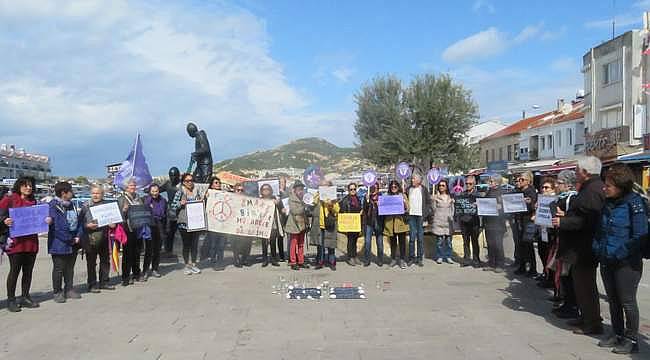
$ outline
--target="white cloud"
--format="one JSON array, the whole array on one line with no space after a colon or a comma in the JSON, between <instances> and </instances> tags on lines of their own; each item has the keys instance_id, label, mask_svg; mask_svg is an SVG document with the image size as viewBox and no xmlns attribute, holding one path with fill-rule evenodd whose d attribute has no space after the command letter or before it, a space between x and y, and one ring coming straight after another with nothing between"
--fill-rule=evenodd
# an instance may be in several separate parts
<instances>
[{"instance_id":1,"label":"white cloud","mask_svg":"<svg viewBox=\"0 0 650 360\"><path fill-rule=\"evenodd\" d=\"M626 27L639 24L642 22L642 18L640 14L634 13L628 14L619 14L614 17L617 27ZM606 19L589 21L584 24L584 27L590 29L612 29L612 18Z\"/></svg>"},{"instance_id":2,"label":"white cloud","mask_svg":"<svg viewBox=\"0 0 650 360\"><path fill-rule=\"evenodd\" d=\"M455 43L445 49L442 55L443 59L448 62L460 62L476 60L491 57L502 53L509 47L507 34L500 32L496 27L491 27L485 30L470 36Z\"/></svg>"},{"instance_id":3,"label":"white cloud","mask_svg":"<svg viewBox=\"0 0 650 360\"><path fill-rule=\"evenodd\" d=\"M524 28L514 39L514 43L519 44L523 43L539 35L543 27L543 23L540 23L536 25L529 25Z\"/></svg>"},{"instance_id":4,"label":"white cloud","mask_svg":"<svg viewBox=\"0 0 650 360\"><path fill-rule=\"evenodd\" d=\"M483 10L490 14L494 14L496 11L494 5L490 2L486 0L475 0L472 6L472 10L475 12L479 12Z\"/></svg>"},{"instance_id":5,"label":"white cloud","mask_svg":"<svg viewBox=\"0 0 650 360\"><path fill-rule=\"evenodd\" d=\"M355 72L354 70L346 67L342 67L336 69L332 71L332 75L336 78L341 82L343 83L347 83Z\"/></svg>"},{"instance_id":6,"label":"white cloud","mask_svg":"<svg viewBox=\"0 0 650 360\"><path fill-rule=\"evenodd\" d=\"M564 36L567 32L568 29L567 26L562 26L555 30L547 30L543 31L540 35L540 39L546 41L554 40Z\"/></svg>"}]
</instances>

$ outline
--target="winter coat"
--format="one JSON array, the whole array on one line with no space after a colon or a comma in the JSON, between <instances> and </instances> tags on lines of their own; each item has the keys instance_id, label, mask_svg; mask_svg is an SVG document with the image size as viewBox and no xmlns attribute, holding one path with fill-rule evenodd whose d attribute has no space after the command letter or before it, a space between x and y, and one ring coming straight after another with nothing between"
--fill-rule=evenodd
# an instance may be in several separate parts
<instances>
[{"instance_id":1,"label":"winter coat","mask_svg":"<svg viewBox=\"0 0 650 360\"><path fill-rule=\"evenodd\" d=\"M366 227L369 226L375 229L379 230L383 229L383 224L384 216L379 216L378 211L378 199L376 203L370 199L370 195L367 195L366 200L363 205L363 218L362 220Z\"/></svg>"},{"instance_id":2,"label":"winter coat","mask_svg":"<svg viewBox=\"0 0 650 360\"><path fill-rule=\"evenodd\" d=\"M59 199L55 198L49 202L49 215L52 219L52 223L49 225L48 240L48 253L52 255L67 255L75 253L78 249L79 245L75 244L74 238L83 238L83 221L72 204L64 205ZM69 221L73 216L76 221L71 228Z\"/></svg>"},{"instance_id":3,"label":"winter coat","mask_svg":"<svg viewBox=\"0 0 650 360\"><path fill-rule=\"evenodd\" d=\"M643 236L647 235L648 231L648 226L647 217L644 200L637 194L633 192L621 198L613 200L608 199L603 209L599 228L596 234L596 238L592 245L593 253L600 262L613 263L618 263L625 261L637 263L642 258L641 251L641 241Z\"/></svg>"},{"instance_id":4,"label":"winter coat","mask_svg":"<svg viewBox=\"0 0 650 360\"><path fill-rule=\"evenodd\" d=\"M86 228L86 224L87 225L93 222L92 214L90 210L90 207L101 205L109 203L109 201L105 200L95 203L91 201L84 205L81 210L79 214L79 218L81 219L82 225L84 228L84 233L81 242L84 249L88 249L89 245L96 246L107 244L108 238L108 226L99 227L94 230Z\"/></svg>"},{"instance_id":5,"label":"winter coat","mask_svg":"<svg viewBox=\"0 0 650 360\"><path fill-rule=\"evenodd\" d=\"M16 208L36 205L36 200L23 199L19 194L12 194L3 197L0 201L0 230L5 231L8 236L9 234L9 229L4 224L4 220L9 217L9 208ZM12 245L5 250L7 254L28 253L38 253L39 247L38 234L31 234L33 235L20 236L12 239Z\"/></svg>"},{"instance_id":6,"label":"winter coat","mask_svg":"<svg viewBox=\"0 0 650 360\"><path fill-rule=\"evenodd\" d=\"M432 203L433 214L432 229L433 235L452 235L454 230L453 229L454 205L453 199L449 196L445 197L439 194L433 196Z\"/></svg>"},{"instance_id":7,"label":"winter coat","mask_svg":"<svg viewBox=\"0 0 650 360\"><path fill-rule=\"evenodd\" d=\"M592 250L592 243L595 237L595 232L600 220L601 213L605 203L605 196L603 191L604 185L601 179L598 176L594 176L583 183L577 195L572 198L570 207L564 217L560 218L559 230L562 232L562 240L567 242L568 249L574 251L577 257L576 263L584 266L593 265L595 259Z\"/></svg>"},{"instance_id":8,"label":"winter coat","mask_svg":"<svg viewBox=\"0 0 650 360\"><path fill-rule=\"evenodd\" d=\"M188 197L185 190L183 189L181 184L181 188L177 191L173 200L170 206L177 214L177 221L179 228L183 229L187 229L187 213L185 205L181 205L181 201L184 200L188 202L191 201L202 201L201 193L200 195L198 189L195 185L191 193L192 194Z\"/></svg>"},{"instance_id":9,"label":"winter coat","mask_svg":"<svg viewBox=\"0 0 650 360\"><path fill-rule=\"evenodd\" d=\"M388 237L392 237L398 234L409 233L409 227L408 223L406 219L406 215L388 215L384 216L384 220L383 235ZM408 200L405 194L401 194L404 200L404 206L405 214L408 213L408 206L409 208Z\"/></svg>"},{"instance_id":10,"label":"winter coat","mask_svg":"<svg viewBox=\"0 0 650 360\"><path fill-rule=\"evenodd\" d=\"M291 191L289 195L289 213L287 221L285 227L285 232L289 234L300 234L306 230L306 218L305 205L301 199L292 191Z\"/></svg>"},{"instance_id":11,"label":"winter coat","mask_svg":"<svg viewBox=\"0 0 650 360\"><path fill-rule=\"evenodd\" d=\"M573 263L570 260L570 253L569 248L571 232L564 231L560 229L556 229L557 231L558 248L556 256L564 260ZM564 193L560 194L558 199L556 203L557 208L566 214L568 213L568 209L574 206L574 200L578 192L571 191Z\"/></svg>"}]
</instances>

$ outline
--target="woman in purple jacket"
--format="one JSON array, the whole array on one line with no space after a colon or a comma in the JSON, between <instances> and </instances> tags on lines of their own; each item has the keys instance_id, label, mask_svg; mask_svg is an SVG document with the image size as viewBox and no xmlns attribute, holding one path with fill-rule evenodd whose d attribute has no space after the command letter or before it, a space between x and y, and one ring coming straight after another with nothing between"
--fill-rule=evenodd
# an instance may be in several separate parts
<instances>
[{"instance_id":1,"label":"woman in purple jacket","mask_svg":"<svg viewBox=\"0 0 650 360\"><path fill-rule=\"evenodd\" d=\"M144 198L144 205L151 210L152 218L152 223L150 227L151 233L151 239L145 242L145 253L143 267L144 280L146 281L148 277L153 276L157 278L161 277L159 270L162 232L165 228L167 209L167 202L164 198L160 196L160 189L159 185L154 183L150 186L149 195Z\"/></svg>"}]
</instances>

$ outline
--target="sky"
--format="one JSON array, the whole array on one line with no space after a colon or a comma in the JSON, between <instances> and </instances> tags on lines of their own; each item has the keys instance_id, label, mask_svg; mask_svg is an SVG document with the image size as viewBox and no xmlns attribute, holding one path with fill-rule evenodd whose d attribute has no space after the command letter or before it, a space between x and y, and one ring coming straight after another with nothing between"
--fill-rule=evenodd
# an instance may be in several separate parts
<instances>
[{"instance_id":1,"label":"sky","mask_svg":"<svg viewBox=\"0 0 650 360\"><path fill-rule=\"evenodd\" d=\"M353 96L374 77L393 73L407 84L415 75L448 73L470 91L479 108L481 121L497 118L505 123L515 121L525 109L529 114L552 109L559 98L572 99L584 83L580 70L583 55L592 47L612 37L612 18L617 19L616 35L642 26L642 12L650 9L650 0L585 1L507 1L503 0L431 1L351 1L245 0L221 1L86 0L74 1L27 0L0 0L0 142L51 156L54 175L104 176L106 164L125 159L137 133L141 132L145 155L153 174L165 174L170 166L186 167L194 145L184 129L190 120L208 133L215 161L284 144L294 139L311 136L322 137L339 146L353 146L357 140L353 128L356 106Z\"/></svg>"}]
</instances>

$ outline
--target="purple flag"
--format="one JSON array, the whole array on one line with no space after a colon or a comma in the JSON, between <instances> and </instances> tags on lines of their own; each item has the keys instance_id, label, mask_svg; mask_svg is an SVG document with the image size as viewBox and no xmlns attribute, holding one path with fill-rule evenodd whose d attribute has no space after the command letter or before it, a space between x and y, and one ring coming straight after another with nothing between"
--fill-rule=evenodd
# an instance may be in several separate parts
<instances>
[{"instance_id":1,"label":"purple flag","mask_svg":"<svg viewBox=\"0 0 650 360\"><path fill-rule=\"evenodd\" d=\"M131 177L135 178L138 189L142 189L150 185L153 180L151 175L143 153L141 138L138 132L134 145L126 159L122 164L115 176L113 184L122 189L125 189L128 181Z\"/></svg>"}]
</instances>

